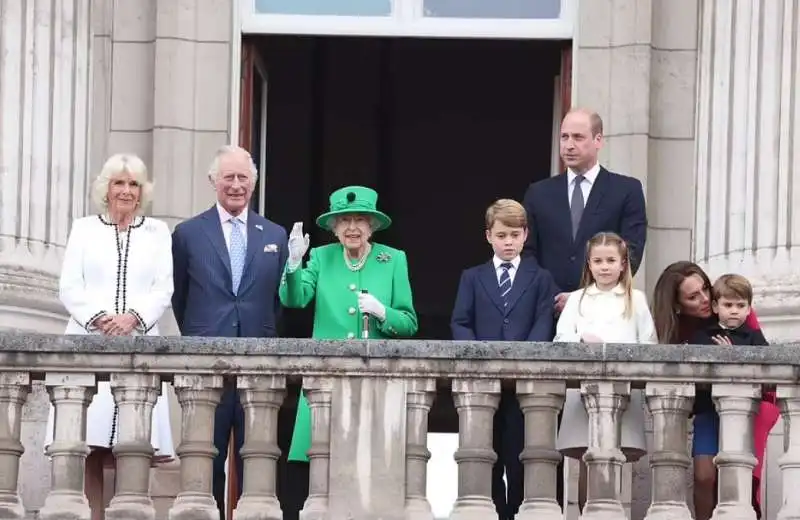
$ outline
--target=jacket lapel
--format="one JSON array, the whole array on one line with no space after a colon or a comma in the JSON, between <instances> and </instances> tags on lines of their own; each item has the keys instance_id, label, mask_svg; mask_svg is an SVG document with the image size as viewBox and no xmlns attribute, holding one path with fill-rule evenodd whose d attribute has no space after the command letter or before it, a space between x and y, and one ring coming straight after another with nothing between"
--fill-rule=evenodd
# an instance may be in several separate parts
<instances>
[{"instance_id":1,"label":"jacket lapel","mask_svg":"<svg viewBox=\"0 0 800 520\"><path fill-rule=\"evenodd\" d=\"M248 217L247 234L247 249L244 267L243 268L242 279L239 290L240 294L244 292L249 286L253 278L249 274L249 268L252 263L255 256L263 244L263 224L258 220L258 216L254 211L249 211Z\"/></svg>"},{"instance_id":2,"label":"jacket lapel","mask_svg":"<svg viewBox=\"0 0 800 520\"><path fill-rule=\"evenodd\" d=\"M496 271L493 262L490 261L481 267L479 279L491 300L502 314L505 314L505 310L500 293Z\"/></svg>"},{"instance_id":3,"label":"jacket lapel","mask_svg":"<svg viewBox=\"0 0 800 520\"><path fill-rule=\"evenodd\" d=\"M581 238L581 244L592 237L584 236L587 230L590 225L591 215L597 212L602 199L610 181L610 177L607 171L601 167L599 172L591 189L581 220L576 237L576 239Z\"/></svg>"},{"instance_id":4,"label":"jacket lapel","mask_svg":"<svg viewBox=\"0 0 800 520\"><path fill-rule=\"evenodd\" d=\"M212 247L218 255L227 273L227 288L231 291L232 284L231 280L232 278L230 264L230 256L225 241L218 213L215 206L203 213L203 219L204 223L203 228L211 243Z\"/></svg>"},{"instance_id":5,"label":"jacket lapel","mask_svg":"<svg viewBox=\"0 0 800 520\"><path fill-rule=\"evenodd\" d=\"M561 228L566 237L571 241L573 240L572 234L571 215L569 203L568 188L568 176L565 172L556 177L558 182L551 183L554 188L551 194L551 199L555 205L559 216L558 221L562 223Z\"/></svg>"},{"instance_id":6,"label":"jacket lapel","mask_svg":"<svg viewBox=\"0 0 800 520\"><path fill-rule=\"evenodd\" d=\"M506 313L510 313L520 298L527 290L533 281L536 270L536 265L532 262L523 259L520 263L513 281L511 290L508 296L508 304L506 308Z\"/></svg>"}]
</instances>

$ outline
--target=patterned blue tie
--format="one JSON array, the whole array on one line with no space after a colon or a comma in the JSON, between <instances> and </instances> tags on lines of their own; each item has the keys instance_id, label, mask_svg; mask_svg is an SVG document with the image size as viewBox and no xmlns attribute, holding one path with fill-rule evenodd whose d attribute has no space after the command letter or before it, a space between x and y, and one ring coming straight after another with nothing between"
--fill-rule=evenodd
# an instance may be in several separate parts
<instances>
[{"instance_id":1,"label":"patterned blue tie","mask_svg":"<svg viewBox=\"0 0 800 520\"><path fill-rule=\"evenodd\" d=\"M231 265L232 283L233 293L237 295L242 276L246 253L246 245L244 236L241 227L243 223L237 216L230 220L232 226L230 240L230 248L229 252Z\"/></svg>"},{"instance_id":2,"label":"patterned blue tie","mask_svg":"<svg viewBox=\"0 0 800 520\"><path fill-rule=\"evenodd\" d=\"M512 287L512 283L509 270L513 268L513 264L509 262L503 262L500 266L503 270L500 277L499 282L499 287L504 306L508 306L508 296L510 292Z\"/></svg>"}]
</instances>

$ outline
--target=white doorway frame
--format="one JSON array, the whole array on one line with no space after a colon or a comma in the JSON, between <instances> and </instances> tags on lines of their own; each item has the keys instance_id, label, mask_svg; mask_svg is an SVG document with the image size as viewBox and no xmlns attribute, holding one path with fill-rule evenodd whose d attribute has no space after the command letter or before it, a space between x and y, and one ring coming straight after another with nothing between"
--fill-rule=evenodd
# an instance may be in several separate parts
<instances>
[{"instance_id":1,"label":"white doorway frame","mask_svg":"<svg viewBox=\"0 0 800 520\"><path fill-rule=\"evenodd\" d=\"M394 37L528 39L571 39L574 33L578 0L561 0L561 11L559 18L545 19L498 19L425 17L424 12L424 0L392 0L392 12L386 16L346 16L270 14L256 12L254 0L239 0L240 31L245 34L343 35L350 36L377 36Z\"/></svg>"}]
</instances>

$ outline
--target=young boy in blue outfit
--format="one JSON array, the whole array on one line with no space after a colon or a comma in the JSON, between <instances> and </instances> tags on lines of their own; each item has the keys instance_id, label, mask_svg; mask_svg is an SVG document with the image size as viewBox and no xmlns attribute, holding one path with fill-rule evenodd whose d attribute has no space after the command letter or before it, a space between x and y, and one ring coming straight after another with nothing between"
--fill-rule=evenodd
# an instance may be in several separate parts
<instances>
[{"instance_id":1,"label":"young boy in blue outfit","mask_svg":"<svg viewBox=\"0 0 800 520\"><path fill-rule=\"evenodd\" d=\"M553 301L557 292L554 280L549 272L539 267L532 257L522 259L520 255L528 234L527 215L522 205L511 199L499 199L486 210L486 238L493 250L493 258L488 262L465 270L462 275L451 319L453 340L505 341L551 341L553 336ZM523 500L523 466L519 458L524 445L524 420L514 391L503 390L494 422L494 448L499 458L493 469L492 490L493 498L500 520L513 520ZM504 472L508 483L507 493L503 478Z\"/></svg>"}]
</instances>

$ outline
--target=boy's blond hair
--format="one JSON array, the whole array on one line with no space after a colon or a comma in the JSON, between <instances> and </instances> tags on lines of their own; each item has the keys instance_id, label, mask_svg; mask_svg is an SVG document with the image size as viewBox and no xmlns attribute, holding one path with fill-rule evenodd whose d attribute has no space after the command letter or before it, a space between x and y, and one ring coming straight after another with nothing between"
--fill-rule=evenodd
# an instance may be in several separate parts
<instances>
[{"instance_id":1,"label":"boy's blond hair","mask_svg":"<svg viewBox=\"0 0 800 520\"><path fill-rule=\"evenodd\" d=\"M512 199L499 199L490 206L486 212L485 219L486 229L490 231L497 221L509 227L527 229L527 214L525 208L518 202Z\"/></svg>"},{"instance_id":2,"label":"boy's blond hair","mask_svg":"<svg viewBox=\"0 0 800 520\"><path fill-rule=\"evenodd\" d=\"M736 274L725 274L718 278L712 287L712 297L715 302L721 298L725 298L735 300L743 300L747 301L748 305L752 305L753 295L753 291L752 286L748 280L743 276Z\"/></svg>"}]
</instances>

